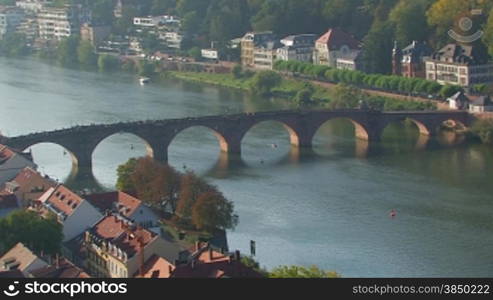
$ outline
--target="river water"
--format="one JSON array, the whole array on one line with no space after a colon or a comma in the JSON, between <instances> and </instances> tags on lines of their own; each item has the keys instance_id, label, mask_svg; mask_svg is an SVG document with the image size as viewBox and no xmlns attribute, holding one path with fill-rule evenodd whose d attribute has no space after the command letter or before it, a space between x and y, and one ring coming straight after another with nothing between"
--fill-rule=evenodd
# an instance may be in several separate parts
<instances>
[{"instance_id":1,"label":"river water","mask_svg":"<svg viewBox=\"0 0 493 300\"><path fill-rule=\"evenodd\" d=\"M249 241L256 240L258 261L267 268L285 264L315 265L341 273L344 277L409 277L432 276L493 277L493 149L480 145L447 145L445 138L431 142L429 148L415 147L418 135L414 127L403 124L392 124L387 130L378 152L365 156L361 150L365 146L355 141L351 123L342 120L329 122L321 128L315 139L314 153L298 158L289 145L288 135L281 125L274 123L262 123L250 131L243 143L242 163L228 166L222 165L217 140L207 129L192 128L179 135L170 147L170 163L180 170L193 169L219 187L229 199L233 200L240 219L239 227L227 233L230 247L249 254ZM24 61L1 58L0 63L0 130L4 135L11 136L84 124L185 117L283 109L291 107L286 101L252 97L241 92L175 81L141 87L136 78L128 74L105 74L66 69L30 60ZM94 177L104 189L113 189L116 179L116 167L131 157L145 155L145 146L136 136L123 134L110 137L99 145L94 154ZM70 174L71 162L60 146L40 144L33 147L34 157L41 171L63 181ZM395 219L388 218L390 209L398 211Z\"/></svg>"}]
</instances>

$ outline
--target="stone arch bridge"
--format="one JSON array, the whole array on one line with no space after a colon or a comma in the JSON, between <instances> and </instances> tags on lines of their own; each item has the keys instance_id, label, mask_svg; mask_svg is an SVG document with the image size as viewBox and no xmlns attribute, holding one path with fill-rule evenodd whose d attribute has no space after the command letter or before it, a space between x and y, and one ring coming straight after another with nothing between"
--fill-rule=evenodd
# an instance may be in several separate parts
<instances>
[{"instance_id":1,"label":"stone arch bridge","mask_svg":"<svg viewBox=\"0 0 493 300\"><path fill-rule=\"evenodd\" d=\"M329 120L338 119L348 119L354 124L356 137L372 143L379 141L384 130L390 123L403 121L408 118L416 124L421 134L431 136L437 133L441 124L450 120L468 126L472 120L468 112L442 111L416 112L412 111L387 112L356 110L320 110L308 111L296 110L294 111L277 111L200 117L176 119L79 126L66 129L36 133L14 137L0 137L0 142L19 150L23 150L40 143L51 143L59 145L66 149L71 155L75 167L82 169L92 169L92 155L97 146L108 137L121 133L128 133L138 136L145 142L149 155L160 161L166 162L168 157L168 147L179 133L189 128L199 126L211 129L217 137L222 151L233 154L241 154L241 144L243 138L251 128L260 123L268 121L274 121L283 124L289 133L291 145L302 148L311 148L312 140L319 128Z\"/></svg>"}]
</instances>

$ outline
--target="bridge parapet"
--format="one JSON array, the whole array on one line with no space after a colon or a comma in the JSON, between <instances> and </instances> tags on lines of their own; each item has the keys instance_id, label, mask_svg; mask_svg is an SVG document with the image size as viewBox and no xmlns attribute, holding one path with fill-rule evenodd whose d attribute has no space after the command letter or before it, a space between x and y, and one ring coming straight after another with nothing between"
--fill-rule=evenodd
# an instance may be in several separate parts
<instances>
[{"instance_id":1,"label":"bridge parapet","mask_svg":"<svg viewBox=\"0 0 493 300\"><path fill-rule=\"evenodd\" d=\"M195 126L203 126L212 129L218 138L222 151L241 154L241 142L248 131L257 124L266 121L275 121L283 124L289 132L292 144L298 147L311 147L312 139L319 128L328 120L342 118L351 120L355 126L357 138L366 139L371 143L379 140L384 129L389 123L411 118L423 134L432 135L437 125L446 120L452 119L469 125L471 118L467 112L431 111L432 112L412 111L386 112L348 109L346 110L295 110L273 111L213 116L196 117L161 120L151 120L124 122L109 124L94 124L82 125L46 132L41 132L9 138L0 136L0 143L4 143L18 149L23 150L35 144L46 142L59 144L70 152L79 166L89 168L92 164L92 153L101 141L117 133L129 133L140 137L147 145L149 149L149 154L162 161L167 161L167 149L172 140L182 131Z\"/></svg>"}]
</instances>

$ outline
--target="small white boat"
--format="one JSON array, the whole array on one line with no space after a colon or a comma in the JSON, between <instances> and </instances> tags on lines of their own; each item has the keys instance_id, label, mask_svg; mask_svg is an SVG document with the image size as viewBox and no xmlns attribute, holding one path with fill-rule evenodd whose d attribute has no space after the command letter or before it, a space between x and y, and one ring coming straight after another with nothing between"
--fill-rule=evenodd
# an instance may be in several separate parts
<instances>
[{"instance_id":1,"label":"small white boat","mask_svg":"<svg viewBox=\"0 0 493 300\"><path fill-rule=\"evenodd\" d=\"M150 78L146 77L141 77L139 80L139 81L141 85L145 85L149 83L150 82Z\"/></svg>"}]
</instances>

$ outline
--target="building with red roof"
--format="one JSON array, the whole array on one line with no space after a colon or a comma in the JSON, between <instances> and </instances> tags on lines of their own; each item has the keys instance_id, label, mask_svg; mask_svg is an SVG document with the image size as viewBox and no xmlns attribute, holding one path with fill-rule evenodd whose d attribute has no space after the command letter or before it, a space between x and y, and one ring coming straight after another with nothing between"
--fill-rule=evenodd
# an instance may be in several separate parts
<instances>
[{"instance_id":1,"label":"building with red roof","mask_svg":"<svg viewBox=\"0 0 493 300\"><path fill-rule=\"evenodd\" d=\"M103 213L110 211L121 215L131 220L136 224L145 228L149 228L159 226L159 217L152 209L147 206L140 200L126 193L118 191L113 192L103 193L89 195L85 197L89 202Z\"/></svg>"},{"instance_id":2,"label":"building with red roof","mask_svg":"<svg viewBox=\"0 0 493 300\"><path fill-rule=\"evenodd\" d=\"M11 148L4 145L0 144L0 187L6 182L12 179L20 172L26 167L30 167L34 169L37 167L34 163L30 154L17 151Z\"/></svg>"},{"instance_id":3,"label":"building with red roof","mask_svg":"<svg viewBox=\"0 0 493 300\"><path fill-rule=\"evenodd\" d=\"M344 61L344 68L349 69L357 69L357 66L352 67L346 66L348 61L353 61L355 64L361 50L361 43L351 35L337 28L331 28L315 42L315 47L313 55L313 62L317 65L324 65L335 68L338 67L338 60L340 60L340 68L343 68L342 64Z\"/></svg>"},{"instance_id":4,"label":"building with red roof","mask_svg":"<svg viewBox=\"0 0 493 300\"><path fill-rule=\"evenodd\" d=\"M50 188L56 187L57 184L47 176L43 176L31 167L26 167L11 180L5 183L3 190L0 193L4 192L5 193L14 194L19 200L22 207L26 207L31 205L35 201Z\"/></svg>"},{"instance_id":5,"label":"building with red roof","mask_svg":"<svg viewBox=\"0 0 493 300\"><path fill-rule=\"evenodd\" d=\"M146 263L154 256L158 256L163 258L167 261L174 261L178 259L180 248L177 244L166 241L155 233L136 225L129 220L118 214L108 214L90 229L85 232L84 241L86 248L86 265L89 273L97 277L112 278L124 278L131 277L135 274L146 275L149 271L149 263L146 267Z\"/></svg>"},{"instance_id":6,"label":"building with red roof","mask_svg":"<svg viewBox=\"0 0 493 300\"><path fill-rule=\"evenodd\" d=\"M34 206L43 216L51 215L55 215L57 219L63 226L64 241L71 240L92 226L104 216L100 212L87 201L63 185L60 185L50 188L38 198Z\"/></svg>"}]
</instances>

